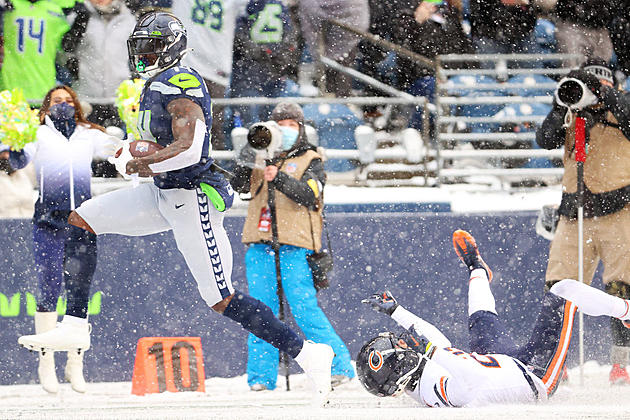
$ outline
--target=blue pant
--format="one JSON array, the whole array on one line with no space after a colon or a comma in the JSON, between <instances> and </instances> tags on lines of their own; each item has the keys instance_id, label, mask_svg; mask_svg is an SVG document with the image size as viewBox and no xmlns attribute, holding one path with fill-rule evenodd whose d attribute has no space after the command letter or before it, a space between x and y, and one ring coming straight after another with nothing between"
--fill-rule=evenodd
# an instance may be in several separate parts
<instances>
[{"instance_id":1,"label":"blue pant","mask_svg":"<svg viewBox=\"0 0 630 420\"><path fill-rule=\"evenodd\" d=\"M326 316L318 305L311 271L305 257L313 251L293 246L281 245L280 256L283 291L295 320L307 338L316 342L329 344L335 352L332 368L332 375L356 376L350 362L350 352L336 333ZM271 246L262 244L251 244L245 256L246 270L250 295L268 305L277 316L279 308L274 256ZM262 384L273 390L276 386L279 357L278 350L250 333L248 340L248 361L247 365L248 385Z\"/></svg>"},{"instance_id":2,"label":"blue pant","mask_svg":"<svg viewBox=\"0 0 630 420\"><path fill-rule=\"evenodd\" d=\"M469 318L470 351L482 354L504 354L519 360L525 364L531 366L534 374L543 380L548 387L549 395L556 391L558 380L551 375L559 375L562 370L555 370L556 364L563 365L570 342L575 306L559 296L546 292L544 296L540 311L528 342L518 347L506 333L503 323L495 313L484 311L479 311L472 314Z\"/></svg>"},{"instance_id":3,"label":"blue pant","mask_svg":"<svg viewBox=\"0 0 630 420\"><path fill-rule=\"evenodd\" d=\"M41 227L36 224L33 227L33 247L35 263L38 274L38 311L51 312L56 310L57 303L63 278L64 246L67 235L65 229L61 229L57 230L46 227Z\"/></svg>"}]
</instances>

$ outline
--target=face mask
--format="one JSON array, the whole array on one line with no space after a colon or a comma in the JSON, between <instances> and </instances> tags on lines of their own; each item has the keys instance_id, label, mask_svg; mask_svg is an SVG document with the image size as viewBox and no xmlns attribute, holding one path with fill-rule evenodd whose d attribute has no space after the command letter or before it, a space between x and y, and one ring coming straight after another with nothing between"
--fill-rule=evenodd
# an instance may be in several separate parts
<instances>
[{"instance_id":1,"label":"face mask","mask_svg":"<svg viewBox=\"0 0 630 420\"><path fill-rule=\"evenodd\" d=\"M65 102L60 103L50 107L50 116L53 121L65 121L69 120L74 119L75 110L74 106L71 105Z\"/></svg>"},{"instance_id":2,"label":"face mask","mask_svg":"<svg viewBox=\"0 0 630 420\"><path fill-rule=\"evenodd\" d=\"M299 135L299 131L289 127L284 126L280 126L282 134L282 144L283 150L287 150L291 148L296 142Z\"/></svg>"}]
</instances>

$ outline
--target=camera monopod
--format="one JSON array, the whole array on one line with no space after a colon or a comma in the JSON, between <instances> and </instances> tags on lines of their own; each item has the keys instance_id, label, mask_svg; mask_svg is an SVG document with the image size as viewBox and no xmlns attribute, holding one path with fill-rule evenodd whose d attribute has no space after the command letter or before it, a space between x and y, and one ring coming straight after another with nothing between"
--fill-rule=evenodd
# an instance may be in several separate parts
<instances>
[{"instance_id":1,"label":"camera monopod","mask_svg":"<svg viewBox=\"0 0 630 420\"><path fill-rule=\"evenodd\" d=\"M577 117L575 123L575 156L577 167L577 205L578 227L578 281L584 283L584 251L583 247L584 225L584 165L587 156L586 133L586 120L582 117ZM584 319L583 314L581 311L578 316L579 322L579 350L580 372L580 384L584 386Z\"/></svg>"},{"instance_id":2,"label":"camera monopod","mask_svg":"<svg viewBox=\"0 0 630 420\"><path fill-rule=\"evenodd\" d=\"M269 181L268 186L268 205L270 213L272 237L272 248L274 252L275 270L277 285L277 292L279 307L278 317L280 321L285 322L284 297L282 282L280 255L280 248L276 213L275 198L275 185ZM280 363L283 367L285 371L286 390L290 392L289 367L289 356L284 352L280 352ZM271 164L271 161L267 160L267 165Z\"/></svg>"}]
</instances>

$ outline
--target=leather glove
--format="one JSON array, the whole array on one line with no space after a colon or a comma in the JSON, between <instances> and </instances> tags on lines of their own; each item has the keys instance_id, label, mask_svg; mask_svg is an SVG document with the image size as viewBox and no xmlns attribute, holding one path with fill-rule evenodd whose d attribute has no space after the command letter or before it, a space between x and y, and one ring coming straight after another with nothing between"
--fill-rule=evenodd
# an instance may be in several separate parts
<instances>
[{"instance_id":1,"label":"leather glove","mask_svg":"<svg viewBox=\"0 0 630 420\"><path fill-rule=\"evenodd\" d=\"M578 79L584 83L599 100L602 96L601 84L598 78L594 75L584 70L574 70L567 74L567 77Z\"/></svg>"},{"instance_id":2,"label":"leather glove","mask_svg":"<svg viewBox=\"0 0 630 420\"><path fill-rule=\"evenodd\" d=\"M412 326L400 335L399 335L398 339L404 341L407 347L421 354L425 353L429 344L429 340L423 335L418 334L415 329L413 325Z\"/></svg>"},{"instance_id":3,"label":"leather glove","mask_svg":"<svg viewBox=\"0 0 630 420\"><path fill-rule=\"evenodd\" d=\"M393 296L390 291L385 291L380 293L374 294L360 302L371 305L374 310L385 314L391 316L395 309L399 306L396 300Z\"/></svg>"}]
</instances>

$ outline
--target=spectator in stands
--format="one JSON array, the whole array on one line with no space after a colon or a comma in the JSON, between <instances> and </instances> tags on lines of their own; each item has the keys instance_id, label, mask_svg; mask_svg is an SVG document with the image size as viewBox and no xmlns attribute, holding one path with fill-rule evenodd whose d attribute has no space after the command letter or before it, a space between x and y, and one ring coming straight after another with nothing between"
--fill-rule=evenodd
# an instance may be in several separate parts
<instances>
[{"instance_id":1,"label":"spectator in stands","mask_svg":"<svg viewBox=\"0 0 630 420\"><path fill-rule=\"evenodd\" d=\"M462 17L461 2L454 0L447 0L443 2L421 0L414 3L413 7L402 12L396 26L395 42L427 58L433 59L440 54L461 54L474 53L473 45L464 32L462 26ZM401 88L417 96L425 96L433 103L435 87L435 70L429 66L417 63L399 54L397 65L397 78ZM446 68L468 67L468 63L460 62L449 62L442 65ZM418 112L413 118L411 126L415 128L421 128L421 116Z\"/></svg>"},{"instance_id":2,"label":"spectator in stands","mask_svg":"<svg viewBox=\"0 0 630 420\"><path fill-rule=\"evenodd\" d=\"M25 97L29 102L38 103L48 90L54 86L56 81L56 74L55 64L57 55L61 50L63 40L75 32L80 22L75 23L72 28L66 17L73 9L80 10L84 8L83 3L78 3L75 7L75 0L67 0L63 2L58 2L38 0L14 0L6 3L2 11L4 33L3 37L4 45L4 57L0 74L0 90L11 89L17 87L23 88Z\"/></svg>"},{"instance_id":3,"label":"spectator in stands","mask_svg":"<svg viewBox=\"0 0 630 420\"><path fill-rule=\"evenodd\" d=\"M335 19L361 31L367 31L369 27L369 7L368 0L311 0L307 1L300 1L299 6L300 23L305 42L313 59L318 62L319 52L319 36L323 44L323 51L325 56L336 61L342 65L352 67L356 56L357 48L360 37L336 26L336 25L326 23L329 18ZM346 97L351 95L351 77L328 68L325 72L326 91L334 94L338 97Z\"/></svg>"},{"instance_id":4,"label":"spectator in stands","mask_svg":"<svg viewBox=\"0 0 630 420\"><path fill-rule=\"evenodd\" d=\"M287 7L281 0L250 0L246 15L239 19L235 37L230 96L235 97L274 97L297 96L298 85L289 76L294 74L299 61L296 48L297 38L296 27L291 22ZM233 108L234 112L239 112L243 126L248 126L255 122L268 120L273 106L255 106L242 106Z\"/></svg>"},{"instance_id":5,"label":"spectator in stands","mask_svg":"<svg viewBox=\"0 0 630 420\"><path fill-rule=\"evenodd\" d=\"M33 194L33 183L31 174L25 172L32 172L32 165L29 171L17 171L10 166L9 161L9 152L6 146L0 144L0 184L0 191L2 191L2 203L0 206L0 218L26 218L33 214L33 203L34 199Z\"/></svg>"},{"instance_id":6,"label":"spectator in stands","mask_svg":"<svg viewBox=\"0 0 630 420\"><path fill-rule=\"evenodd\" d=\"M113 139L104 132L103 128L86 120L75 92L67 86L58 86L51 89L44 98L39 114L41 124L37 131L36 140L26 145L22 151L10 151L9 162L14 169L21 169L33 160L38 182L39 193L33 217L33 249L39 282L39 292L35 324L36 333L41 333L55 328L57 319L57 303L61 290L61 283L63 278L69 301L76 296L88 296L90 281L96 266L96 236L84 230L67 224L68 215L84 201L90 198L91 162L95 156L105 158L115 151L116 145ZM54 362L54 353L40 354L38 373L40 383L47 392L55 393L59 390ZM73 389L78 392L85 392L86 385L83 376L83 353L68 352L65 376L71 383Z\"/></svg>"},{"instance_id":7,"label":"spectator in stands","mask_svg":"<svg viewBox=\"0 0 630 420\"><path fill-rule=\"evenodd\" d=\"M270 119L277 121L282 131L281 152L274 163L266 166L249 144L243 148L237 161L236 175L231 181L235 190L242 193L251 192L252 198L249 204L242 240L248 247L245 260L249 291L252 296L267 304L277 313L278 309L277 281L274 251L271 244L272 240L271 212L274 212L277 226L282 283L282 287L296 322L308 339L331 345L335 353L332 365L333 385L344 382L354 377L354 370L350 362L349 352L318 305L308 256L321 248L323 200L322 192L326 179L322 158L305 136L303 111L299 105L290 103L279 103L273 111ZM278 374L278 350L251 334L248 340L248 382L252 390L257 391L275 388ZM274 201L269 201L268 185L275 186Z\"/></svg>"},{"instance_id":8,"label":"spectator in stands","mask_svg":"<svg viewBox=\"0 0 630 420\"><path fill-rule=\"evenodd\" d=\"M608 27L612 44L617 58L617 68L624 72L626 77L630 77L630 0L617 0L611 10L613 11Z\"/></svg>"},{"instance_id":9,"label":"spectator in stands","mask_svg":"<svg viewBox=\"0 0 630 420\"><path fill-rule=\"evenodd\" d=\"M117 90L121 82L131 77L128 63L126 39L134 28L136 20L132 13L124 4L122 0L87 0L85 17L77 15L75 19L81 19L81 31L66 39L66 50L75 53L78 61L78 72L75 90L83 103L89 103L93 111L86 117L89 121L102 126L123 126L113 101Z\"/></svg>"},{"instance_id":10,"label":"spectator in stands","mask_svg":"<svg viewBox=\"0 0 630 420\"><path fill-rule=\"evenodd\" d=\"M470 0L470 13L471 35L477 53L483 54L540 53L541 49L536 42L533 31L536 23L536 17L535 10L528 0ZM528 63L540 67L542 63Z\"/></svg>"},{"instance_id":11,"label":"spectator in stands","mask_svg":"<svg viewBox=\"0 0 630 420\"><path fill-rule=\"evenodd\" d=\"M212 98L224 98L232 70L233 46L237 18L245 13L248 0L224 0L220 2L200 2L196 0L178 0L174 2L172 12L181 19L188 32L188 46L195 52L184 57L182 63L196 69L203 78ZM223 130L223 108L213 106L212 135L212 145L214 149L225 149L225 136Z\"/></svg>"},{"instance_id":12,"label":"spectator in stands","mask_svg":"<svg viewBox=\"0 0 630 420\"><path fill-rule=\"evenodd\" d=\"M567 67L577 67L584 63L588 58L598 58L608 62L612 59L613 48L607 26L611 19L611 15L617 13L613 7L613 0L558 0L555 7L557 48L559 53L579 54L583 57L564 61Z\"/></svg>"},{"instance_id":13,"label":"spectator in stands","mask_svg":"<svg viewBox=\"0 0 630 420\"><path fill-rule=\"evenodd\" d=\"M589 284L601 259L604 266L603 282L608 293L626 299L630 297L630 185L630 94L616 89L612 70L602 61L587 62L580 70L571 71L568 75L582 81L597 98L597 104L585 108L576 113L586 119L588 144L588 153L584 167L584 186L585 190L583 247L584 257L584 279ZM546 278L547 289L562 279L577 279L578 237L577 214L577 181L575 155L575 114L556 103L535 136L538 145L548 150L564 146L564 160L563 193L559 210L560 218L550 250ZM611 354L612 370L610 374L610 383L630 384L630 380L626 368L630 362L630 331L619 320L611 319L613 343ZM565 129L565 117L570 123Z\"/></svg>"}]
</instances>

